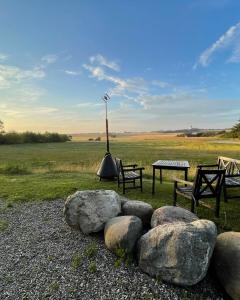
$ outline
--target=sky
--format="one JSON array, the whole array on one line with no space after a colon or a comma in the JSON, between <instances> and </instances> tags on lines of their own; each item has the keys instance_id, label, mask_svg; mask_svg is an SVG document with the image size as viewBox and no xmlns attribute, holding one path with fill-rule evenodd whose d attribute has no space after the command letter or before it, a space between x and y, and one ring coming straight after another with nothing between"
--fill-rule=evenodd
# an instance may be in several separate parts
<instances>
[{"instance_id":1,"label":"sky","mask_svg":"<svg viewBox=\"0 0 240 300\"><path fill-rule=\"evenodd\" d=\"M105 116L104 103L101 99L106 92L111 96L108 106L109 127L111 132L169 130L192 127L205 128L230 128L240 119L240 0L174 0L170 1L150 0L123 0L119 1L107 0L60 0L31 0L0 0L0 118L4 123L6 131L49 131L70 133L103 132L105 128Z\"/></svg>"}]
</instances>

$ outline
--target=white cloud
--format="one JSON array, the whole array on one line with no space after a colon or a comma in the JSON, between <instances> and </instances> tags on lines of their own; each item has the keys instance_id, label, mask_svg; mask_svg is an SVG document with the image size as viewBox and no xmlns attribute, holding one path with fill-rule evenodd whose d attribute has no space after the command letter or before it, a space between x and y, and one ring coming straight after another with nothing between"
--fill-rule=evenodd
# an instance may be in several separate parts
<instances>
[{"instance_id":1,"label":"white cloud","mask_svg":"<svg viewBox=\"0 0 240 300\"><path fill-rule=\"evenodd\" d=\"M81 75L82 72L80 71L66 70L65 69L65 73L68 75L76 76Z\"/></svg>"},{"instance_id":2,"label":"white cloud","mask_svg":"<svg viewBox=\"0 0 240 300\"><path fill-rule=\"evenodd\" d=\"M114 61L110 61L100 54L96 54L98 55L92 56L89 58L91 64L97 64L101 66L104 66L115 71L119 71L120 69L119 65Z\"/></svg>"},{"instance_id":3,"label":"white cloud","mask_svg":"<svg viewBox=\"0 0 240 300\"><path fill-rule=\"evenodd\" d=\"M3 89L8 88L14 83L19 83L24 81L25 80L37 79L41 79L45 77L45 73L43 70L39 69L26 70L16 67L12 66L0 65L0 89Z\"/></svg>"},{"instance_id":4,"label":"white cloud","mask_svg":"<svg viewBox=\"0 0 240 300\"><path fill-rule=\"evenodd\" d=\"M170 87L170 84L164 81L157 80L153 80L152 83L152 84L160 87L161 88L165 88Z\"/></svg>"},{"instance_id":5,"label":"white cloud","mask_svg":"<svg viewBox=\"0 0 240 300\"><path fill-rule=\"evenodd\" d=\"M1 53L0 54L0 61L4 61L7 60L9 56L7 54Z\"/></svg>"},{"instance_id":6,"label":"white cloud","mask_svg":"<svg viewBox=\"0 0 240 300\"><path fill-rule=\"evenodd\" d=\"M103 80L108 81L114 84L115 86L109 92L113 95L120 95L122 96L127 92L138 94L142 94L147 92L148 89L145 81L142 77L130 78L125 79L115 76L109 75L105 72L103 68L99 66L95 66L84 64L83 67L90 72L92 77L96 78L98 80Z\"/></svg>"},{"instance_id":7,"label":"white cloud","mask_svg":"<svg viewBox=\"0 0 240 300\"><path fill-rule=\"evenodd\" d=\"M37 79L41 79L45 77L45 73L42 69L36 68L35 68L31 70L25 70L18 67L6 65L0 65L0 89L4 89L10 87L12 83L19 83L25 80Z\"/></svg>"},{"instance_id":8,"label":"white cloud","mask_svg":"<svg viewBox=\"0 0 240 300\"><path fill-rule=\"evenodd\" d=\"M201 66L205 67L209 65L212 59L216 52L217 52L224 49L228 49L231 51L231 55L228 59L227 61L230 62L240 62L240 22L235 25L229 28L217 41L203 52L200 56L197 62L194 66L194 70L195 69L199 66Z\"/></svg>"},{"instance_id":9,"label":"white cloud","mask_svg":"<svg viewBox=\"0 0 240 300\"><path fill-rule=\"evenodd\" d=\"M79 103L75 106L77 107L82 108L89 108L102 106L105 104L101 103L86 102L81 102L83 103Z\"/></svg>"},{"instance_id":10,"label":"white cloud","mask_svg":"<svg viewBox=\"0 0 240 300\"><path fill-rule=\"evenodd\" d=\"M55 54L49 54L44 56L40 59L45 63L50 64L51 64L56 62L58 58L59 57Z\"/></svg>"},{"instance_id":11,"label":"white cloud","mask_svg":"<svg viewBox=\"0 0 240 300\"><path fill-rule=\"evenodd\" d=\"M1 103L0 107L2 116L9 117L19 117L34 118L39 115L46 115L55 113L59 111L59 109L55 107L43 106L24 104L11 102L9 103Z\"/></svg>"}]
</instances>

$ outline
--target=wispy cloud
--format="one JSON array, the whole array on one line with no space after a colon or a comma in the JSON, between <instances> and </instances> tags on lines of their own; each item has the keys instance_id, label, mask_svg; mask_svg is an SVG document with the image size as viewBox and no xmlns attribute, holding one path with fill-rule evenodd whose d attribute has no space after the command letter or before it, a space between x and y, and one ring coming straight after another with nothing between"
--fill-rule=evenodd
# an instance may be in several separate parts
<instances>
[{"instance_id":1,"label":"wispy cloud","mask_svg":"<svg viewBox=\"0 0 240 300\"><path fill-rule=\"evenodd\" d=\"M46 74L45 74L44 70L38 68L34 68L30 70L21 69L21 68L15 66L5 65L1 65L0 63L0 89L4 89L10 87L12 83L19 83L23 81L23 80L38 79L44 78Z\"/></svg>"},{"instance_id":2,"label":"wispy cloud","mask_svg":"<svg viewBox=\"0 0 240 300\"><path fill-rule=\"evenodd\" d=\"M89 58L91 64L95 64L106 67L115 71L119 71L120 69L120 68L116 61L111 61L106 58L100 54L96 54L98 55L92 56Z\"/></svg>"},{"instance_id":3,"label":"wispy cloud","mask_svg":"<svg viewBox=\"0 0 240 300\"><path fill-rule=\"evenodd\" d=\"M148 81L141 77L133 78L125 78L119 74L110 73L109 70L98 64L93 65L88 63L82 66L89 72L91 77L99 81L107 81L112 85L109 89L111 95L122 96L118 99L121 99L116 108L110 113L117 127L126 130L126 127L122 124L126 124L128 130L144 130L145 127L151 130L157 130L156 125L160 128L174 128L178 126L173 124L184 124L181 126L190 126L192 123L195 126L203 126L201 119L208 120L207 126L215 127L220 125L213 124L218 117L222 121L221 112L226 111L229 119L233 118L232 113L225 104L226 102L219 99L213 99L208 97L208 91L203 88L187 86L178 86L163 80L156 79ZM83 108L90 107L92 104L86 102L79 103L78 107ZM231 106L236 107L238 101L233 100ZM210 119L214 121L210 126ZM169 116L174 116L174 120ZM208 106L208 112L205 111ZM209 102L212 105L209 107Z\"/></svg>"},{"instance_id":4,"label":"wispy cloud","mask_svg":"<svg viewBox=\"0 0 240 300\"><path fill-rule=\"evenodd\" d=\"M195 69L199 66L201 66L205 67L209 65L213 57L218 51L222 50L226 50L231 51L231 55L230 56L227 60L227 62L230 62L235 63L240 62L240 22L235 25L231 27L214 43L201 54L198 60L194 66L194 70Z\"/></svg>"},{"instance_id":5,"label":"wispy cloud","mask_svg":"<svg viewBox=\"0 0 240 300\"><path fill-rule=\"evenodd\" d=\"M14 108L9 106L2 109L1 108L2 115L4 115L7 117L30 117L34 115L34 117L43 115L47 115L55 113L59 111L59 109L54 107L46 107L42 106L34 107L16 107Z\"/></svg>"},{"instance_id":6,"label":"wispy cloud","mask_svg":"<svg viewBox=\"0 0 240 300\"><path fill-rule=\"evenodd\" d=\"M4 61L7 60L9 56L7 54L1 53L0 54L0 61Z\"/></svg>"},{"instance_id":7,"label":"wispy cloud","mask_svg":"<svg viewBox=\"0 0 240 300\"><path fill-rule=\"evenodd\" d=\"M92 77L96 78L98 80L103 80L111 82L114 86L110 91L112 95L122 95L122 96L127 92L133 93L136 94L141 94L146 92L148 88L147 89L146 83L144 79L140 77L130 78L122 78L118 76L109 75L101 66L93 66L88 64L84 64L83 67L90 72L91 76Z\"/></svg>"},{"instance_id":8,"label":"wispy cloud","mask_svg":"<svg viewBox=\"0 0 240 300\"><path fill-rule=\"evenodd\" d=\"M50 64L56 63L55 62L57 61L58 57L56 54L49 54L44 56L40 59L45 63Z\"/></svg>"},{"instance_id":9,"label":"wispy cloud","mask_svg":"<svg viewBox=\"0 0 240 300\"><path fill-rule=\"evenodd\" d=\"M86 102L84 102L76 104L76 107L81 108L89 108L102 106L105 104L101 103Z\"/></svg>"},{"instance_id":10,"label":"wispy cloud","mask_svg":"<svg viewBox=\"0 0 240 300\"><path fill-rule=\"evenodd\" d=\"M67 70L63 71L68 75L76 76L81 75L82 72L80 71Z\"/></svg>"},{"instance_id":11,"label":"wispy cloud","mask_svg":"<svg viewBox=\"0 0 240 300\"><path fill-rule=\"evenodd\" d=\"M166 88L172 86L167 82L158 80L154 80L153 79L152 84L160 87L161 88Z\"/></svg>"}]
</instances>

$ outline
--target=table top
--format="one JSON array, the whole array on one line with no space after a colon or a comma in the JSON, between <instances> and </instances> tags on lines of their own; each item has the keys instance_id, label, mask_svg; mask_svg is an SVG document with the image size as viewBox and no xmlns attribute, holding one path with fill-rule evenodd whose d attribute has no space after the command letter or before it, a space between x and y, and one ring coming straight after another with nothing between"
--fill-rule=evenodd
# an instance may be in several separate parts
<instances>
[{"instance_id":1,"label":"table top","mask_svg":"<svg viewBox=\"0 0 240 300\"><path fill-rule=\"evenodd\" d=\"M190 168L189 162L188 161L180 160L159 160L155 162L152 165L152 166L159 167L181 168Z\"/></svg>"}]
</instances>

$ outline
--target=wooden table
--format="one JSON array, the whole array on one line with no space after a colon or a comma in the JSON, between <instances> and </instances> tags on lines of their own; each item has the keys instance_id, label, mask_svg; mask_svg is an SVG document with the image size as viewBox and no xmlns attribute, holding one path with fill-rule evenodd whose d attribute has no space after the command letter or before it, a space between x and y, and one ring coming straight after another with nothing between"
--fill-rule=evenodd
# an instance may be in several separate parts
<instances>
[{"instance_id":1,"label":"wooden table","mask_svg":"<svg viewBox=\"0 0 240 300\"><path fill-rule=\"evenodd\" d=\"M155 192L155 170L158 169L160 170L160 183L162 183L162 170L164 169L171 170L184 171L185 176L185 180L187 180L188 173L188 169L190 168L189 162L187 161L166 160L165 160L158 160L152 164L153 168L152 188L152 194L156 193Z\"/></svg>"}]
</instances>

